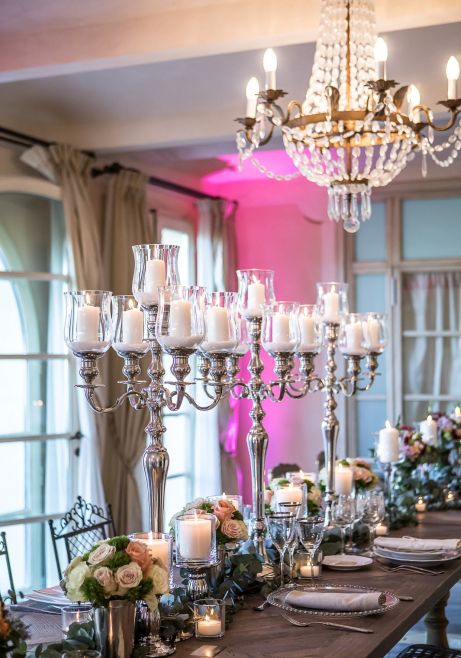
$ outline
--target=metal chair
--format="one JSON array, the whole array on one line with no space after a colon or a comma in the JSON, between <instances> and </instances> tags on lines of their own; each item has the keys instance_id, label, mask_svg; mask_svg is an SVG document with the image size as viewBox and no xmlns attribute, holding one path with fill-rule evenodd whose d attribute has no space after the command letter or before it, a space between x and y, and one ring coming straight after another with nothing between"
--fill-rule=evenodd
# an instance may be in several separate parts
<instances>
[{"instance_id":1,"label":"metal chair","mask_svg":"<svg viewBox=\"0 0 461 658\"><path fill-rule=\"evenodd\" d=\"M396 658L461 658L461 649L451 649L429 645L417 644L407 646Z\"/></svg>"},{"instance_id":2,"label":"metal chair","mask_svg":"<svg viewBox=\"0 0 461 658\"><path fill-rule=\"evenodd\" d=\"M274 467L271 474L273 479L274 478L284 477L287 472L297 472L301 470L299 466L296 464L285 463L281 463Z\"/></svg>"},{"instance_id":3,"label":"metal chair","mask_svg":"<svg viewBox=\"0 0 461 658\"><path fill-rule=\"evenodd\" d=\"M75 504L56 524L51 518L48 521L59 578L62 579L62 573L57 544L60 540L64 542L68 562L77 556L91 549L96 542L116 535L111 506L107 504L106 511L101 507L86 501L79 495Z\"/></svg>"},{"instance_id":4,"label":"metal chair","mask_svg":"<svg viewBox=\"0 0 461 658\"><path fill-rule=\"evenodd\" d=\"M7 597L4 597L3 600L9 598L11 603L17 603L17 594L14 585L13 577L9 555L6 537L6 532L2 531L0 534L0 558L3 557L5 558L6 566L8 577L10 587L7 593ZM22 596L21 591L18 595Z\"/></svg>"}]
</instances>

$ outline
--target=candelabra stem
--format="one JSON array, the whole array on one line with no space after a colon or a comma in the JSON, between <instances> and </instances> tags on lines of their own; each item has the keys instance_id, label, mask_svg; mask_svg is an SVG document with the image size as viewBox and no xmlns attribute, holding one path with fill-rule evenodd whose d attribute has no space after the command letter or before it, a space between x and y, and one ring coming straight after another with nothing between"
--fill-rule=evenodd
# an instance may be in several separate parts
<instances>
[{"instance_id":1,"label":"candelabra stem","mask_svg":"<svg viewBox=\"0 0 461 658\"><path fill-rule=\"evenodd\" d=\"M159 533L163 532L164 520L164 512L165 490L169 464L169 455L163 443L163 435L167 431L162 421L162 410L166 403L163 394L163 379L165 372L163 366L161 348L155 337L155 325L158 307L149 308L147 324L151 355L151 361L148 371L150 382L144 390L146 394L146 403L149 413L149 422L145 429L149 441L143 455L143 465L148 489L150 524L152 532Z\"/></svg>"},{"instance_id":2,"label":"candelabra stem","mask_svg":"<svg viewBox=\"0 0 461 658\"><path fill-rule=\"evenodd\" d=\"M336 368L335 356L339 325L332 323L326 323L325 327L327 344L327 359L325 369L326 375L324 381L325 400L324 405L325 414L321 425L324 445L326 474L325 511L325 527L331 525L332 515L332 505L335 498L335 469L336 451L339 428L339 422L335 414L335 410L337 406L335 395L337 387Z\"/></svg>"},{"instance_id":3,"label":"candelabra stem","mask_svg":"<svg viewBox=\"0 0 461 658\"><path fill-rule=\"evenodd\" d=\"M249 337L251 356L248 367L251 377L248 384L249 396L252 401L252 407L249 415L252 420L252 426L247 435L247 444L250 458L252 482L252 504L253 510L252 539L258 554L262 556L267 563L268 561L265 545L265 537L266 529L264 509L264 485L265 463L268 440L268 435L262 423L265 413L261 404L264 388L264 383L261 377L264 367L263 363L260 357L262 318L252 317L249 323Z\"/></svg>"}]
</instances>

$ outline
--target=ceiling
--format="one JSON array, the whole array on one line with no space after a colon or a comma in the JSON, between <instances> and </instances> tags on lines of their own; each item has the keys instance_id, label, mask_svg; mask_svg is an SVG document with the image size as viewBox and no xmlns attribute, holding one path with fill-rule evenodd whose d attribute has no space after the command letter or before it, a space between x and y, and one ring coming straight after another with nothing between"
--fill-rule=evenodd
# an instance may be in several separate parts
<instances>
[{"instance_id":1,"label":"ceiling","mask_svg":"<svg viewBox=\"0 0 461 658\"><path fill-rule=\"evenodd\" d=\"M262 79L261 57L265 46L276 46L279 61L278 82L294 97L303 98L312 66L320 0L290 0L290 4L272 0L117 0L39 0L2 0L0 30L0 125L51 140L67 142L105 154L124 153L148 166L166 162L200 176L227 166L215 156L234 151L235 116L241 116L245 105L244 90L247 79L256 73ZM451 53L461 57L461 2L457 0L406 0L377 0L377 24L385 29L389 48L388 75L403 83L417 83L424 103L432 104L446 96L445 64Z\"/></svg>"}]
</instances>

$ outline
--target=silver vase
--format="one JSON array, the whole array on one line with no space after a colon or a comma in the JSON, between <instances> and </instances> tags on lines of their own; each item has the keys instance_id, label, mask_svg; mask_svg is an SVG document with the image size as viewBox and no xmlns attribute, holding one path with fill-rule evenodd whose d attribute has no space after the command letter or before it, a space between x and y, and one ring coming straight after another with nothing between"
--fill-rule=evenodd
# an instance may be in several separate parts
<instances>
[{"instance_id":1,"label":"silver vase","mask_svg":"<svg viewBox=\"0 0 461 658\"><path fill-rule=\"evenodd\" d=\"M109 602L109 606L95 608L94 615L95 633L97 645L102 654L103 658L130 658L134 647L135 617L135 608L134 604L126 600L114 600Z\"/></svg>"}]
</instances>

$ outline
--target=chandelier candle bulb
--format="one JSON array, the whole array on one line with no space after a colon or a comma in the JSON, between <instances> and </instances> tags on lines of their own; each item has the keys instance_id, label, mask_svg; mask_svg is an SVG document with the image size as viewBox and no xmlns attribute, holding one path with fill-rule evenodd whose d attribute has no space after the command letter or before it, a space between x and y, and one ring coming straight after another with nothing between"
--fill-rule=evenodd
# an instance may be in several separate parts
<instances>
[{"instance_id":1,"label":"chandelier candle bulb","mask_svg":"<svg viewBox=\"0 0 461 658\"><path fill-rule=\"evenodd\" d=\"M133 308L123 311L123 345L128 346L132 345L137 347L142 344L143 340L144 324L144 316L142 311L136 308Z\"/></svg>"},{"instance_id":2,"label":"chandelier candle bulb","mask_svg":"<svg viewBox=\"0 0 461 658\"><path fill-rule=\"evenodd\" d=\"M338 495L351 495L353 486L353 469L350 467L342 464L338 464L335 469L335 493Z\"/></svg>"},{"instance_id":3,"label":"chandelier candle bulb","mask_svg":"<svg viewBox=\"0 0 461 658\"><path fill-rule=\"evenodd\" d=\"M249 317L262 317L262 307L265 303L266 300L265 295L265 288L264 284L256 281L252 283L248 284L248 291L247 310L246 315Z\"/></svg>"},{"instance_id":4,"label":"chandelier candle bulb","mask_svg":"<svg viewBox=\"0 0 461 658\"><path fill-rule=\"evenodd\" d=\"M160 259L152 259L146 261L146 265L144 283L144 290L143 301L150 304L154 304L158 303L158 287L165 286L166 276L166 271L165 262Z\"/></svg>"},{"instance_id":5,"label":"chandelier candle bulb","mask_svg":"<svg viewBox=\"0 0 461 658\"><path fill-rule=\"evenodd\" d=\"M374 49L374 56L376 64L376 71L377 79L387 80L386 69L386 65L388 53L387 45L385 41L382 37L378 37L375 44Z\"/></svg>"},{"instance_id":6,"label":"chandelier candle bulb","mask_svg":"<svg viewBox=\"0 0 461 658\"><path fill-rule=\"evenodd\" d=\"M447 63L446 70L446 74L448 82L448 99L453 100L457 99L457 81L460 76L460 66L458 61L455 56L451 56Z\"/></svg>"},{"instance_id":7,"label":"chandelier candle bulb","mask_svg":"<svg viewBox=\"0 0 461 658\"><path fill-rule=\"evenodd\" d=\"M83 307L77 309L77 341L82 342L89 343L89 344L98 342L98 332L100 316L100 310L98 307L85 304Z\"/></svg>"},{"instance_id":8,"label":"chandelier candle bulb","mask_svg":"<svg viewBox=\"0 0 461 658\"><path fill-rule=\"evenodd\" d=\"M377 450L379 461L383 463L388 463L397 462L399 459L400 448L399 447L399 431L395 428L392 427L388 420L387 420L384 428L379 431L378 445Z\"/></svg>"},{"instance_id":9,"label":"chandelier candle bulb","mask_svg":"<svg viewBox=\"0 0 461 658\"><path fill-rule=\"evenodd\" d=\"M437 424L435 420L433 420L432 416L428 415L426 420L422 421L420 424L420 430L422 437L422 441L428 445L436 447L437 445Z\"/></svg>"},{"instance_id":10,"label":"chandelier candle bulb","mask_svg":"<svg viewBox=\"0 0 461 658\"><path fill-rule=\"evenodd\" d=\"M265 52L263 58L263 67L265 71L265 86L266 90L276 90L276 81L277 59L275 52L272 48L268 48Z\"/></svg>"},{"instance_id":11,"label":"chandelier candle bulb","mask_svg":"<svg viewBox=\"0 0 461 658\"><path fill-rule=\"evenodd\" d=\"M256 77L252 77L248 82L246 88L246 96L247 100L246 109L246 117L251 118L256 118L256 113L259 90L259 83Z\"/></svg>"},{"instance_id":12,"label":"chandelier candle bulb","mask_svg":"<svg viewBox=\"0 0 461 658\"><path fill-rule=\"evenodd\" d=\"M413 109L420 104L420 93L417 87L413 84L409 86L407 94L408 108L408 112L409 116L414 123L419 123L421 118L420 111Z\"/></svg>"}]
</instances>

